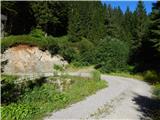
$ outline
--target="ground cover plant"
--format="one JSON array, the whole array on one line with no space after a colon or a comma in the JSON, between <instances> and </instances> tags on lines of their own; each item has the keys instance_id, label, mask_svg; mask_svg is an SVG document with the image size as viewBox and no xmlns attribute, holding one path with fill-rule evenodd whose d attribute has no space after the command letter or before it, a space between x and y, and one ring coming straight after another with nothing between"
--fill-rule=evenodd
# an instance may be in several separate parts
<instances>
[{"instance_id":1,"label":"ground cover plant","mask_svg":"<svg viewBox=\"0 0 160 120\"><path fill-rule=\"evenodd\" d=\"M87 96L93 94L98 90L103 88L107 86L106 82L101 80L97 80L90 78L75 77L67 76L68 79L71 79L71 84L69 88L64 90L63 92L60 92L55 84L47 83L43 83L43 84L39 86L35 86L32 88L26 88L24 93L22 94L18 100L7 104L2 104L1 109L2 114L2 119L5 120L38 120L43 118L47 113L58 110L61 108L67 107L68 105L79 101L84 99Z\"/></svg>"}]
</instances>

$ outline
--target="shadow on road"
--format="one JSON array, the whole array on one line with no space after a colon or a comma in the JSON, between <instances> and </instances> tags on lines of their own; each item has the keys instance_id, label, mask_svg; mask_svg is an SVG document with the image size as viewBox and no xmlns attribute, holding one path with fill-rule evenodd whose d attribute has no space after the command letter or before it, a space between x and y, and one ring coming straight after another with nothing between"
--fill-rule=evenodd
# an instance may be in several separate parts
<instances>
[{"instance_id":1,"label":"shadow on road","mask_svg":"<svg viewBox=\"0 0 160 120\"><path fill-rule=\"evenodd\" d=\"M143 113L143 117L141 117L141 120L150 120L148 119L156 120L160 120L160 100L159 100L155 98L151 98L144 96L139 95L133 99L134 102L135 100L135 102L139 107L138 111L142 112Z\"/></svg>"}]
</instances>

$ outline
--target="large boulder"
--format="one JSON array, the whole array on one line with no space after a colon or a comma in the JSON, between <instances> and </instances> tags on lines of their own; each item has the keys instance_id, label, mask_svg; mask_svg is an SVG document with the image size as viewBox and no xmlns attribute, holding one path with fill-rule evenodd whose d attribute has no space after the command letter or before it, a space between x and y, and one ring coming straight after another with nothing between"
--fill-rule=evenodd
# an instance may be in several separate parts
<instances>
[{"instance_id":1,"label":"large boulder","mask_svg":"<svg viewBox=\"0 0 160 120\"><path fill-rule=\"evenodd\" d=\"M1 56L1 63L5 61L7 61L5 65L1 66L3 67L3 72L7 74L35 74L52 73L53 71L53 67L56 63L56 65L60 65L64 67L64 66L68 64L60 55L51 56L51 54L47 51L43 51L38 48L39 47L31 46L33 47L26 45L20 45L10 48L4 52Z\"/></svg>"}]
</instances>

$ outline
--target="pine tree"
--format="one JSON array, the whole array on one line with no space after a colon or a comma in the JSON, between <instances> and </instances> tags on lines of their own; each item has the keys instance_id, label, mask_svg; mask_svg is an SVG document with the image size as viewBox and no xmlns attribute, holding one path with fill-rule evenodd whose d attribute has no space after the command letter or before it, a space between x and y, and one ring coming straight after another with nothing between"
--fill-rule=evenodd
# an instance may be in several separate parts
<instances>
[{"instance_id":1,"label":"pine tree","mask_svg":"<svg viewBox=\"0 0 160 120\"><path fill-rule=\"evenodd\" d=\"M33 17L32 11L30 7L29 2L25 1L17 2L19 1L2 1L2 14L6 15L7 16L7 20L6 27L5 29L8 34L15 34L13 35L21 34L25 34L29 33L31 29L35 24L34 15Z\"/></svg>"},{"instance_id":2,"label":"pine tree","mask_svg":"<svg viewBox=\"0 0 160 120\"><path fill-rule=\"evenodd\" d=\"M134 27L132 21L133 23L132 17L133 15L128 6L127 8L124 15L124 17L123 21L124 19L123 24L124 28L125 36L126 41L131 48L131 41L133 36L132 35L132 31Z\"/></svg>"},{"instance_id":3,"label":"pine tree","mask_svg":"<svg viewBox=\"0 0 160 120\"><path fill-rule=\"evenodd\" d=\"M141 51L140 49L142 45L142 43L144 40L145 33L148 31L147 25L148 23L148 16L147 16L144 4L142 1L139 1L136 9L133 14L132 21L133 19L133 25L134 27L132 31L132 39L131 43L132 41L131 49L130 60L129 60L131 64L137 64L139 57L138 59L138 55L139 55Z\"/></svg>"},{"instance_id":4,"label":"pine tree","mask_svg":"<svg viewBox=\"0 0 160 120\"><path fill-rule=\"evenodd\" d=\"M160 53L160 1L156 2L158 3L153 4L153 8L151 9L153 9L151 14L150 21L150 28L149 26L150 32L150 42L151 40L154 44L154 46Z\"/></svg>"},{"instance_id":5,"label":"pine tree","mask_svg":"<svg viewBox=\"0 0 160 120\"><path fill-rule=\"evenodd\" d=\"M139 52L137 57L136 66L136 70L139 71L154 70L158 72L160 72L160 63L159 65L160 57L160 2L156 2L158 3L153 4L152 12L150 16L149 15L150 19L148 27L149 28L145 35L144 34L143 39L141 47L139 48Z\"/></svg>"},{"instance_id":6,"label":"pine tree","mask_svg":"<svg viewBox=\"0 0 160 120\"><path fill-rule=\"evenodd\" d=\"M67 33L66 30L67 32L68 12L68 5L69 4L65 5L65 2L52 1L39 1L37 2L33 1L35 2L30 2L31 7L35 18L36 19L37 27L38 28L42 29L47 33L51 34L55 36L59 36Z\"/></svg>"},{"instance_id":7,"label":"pine tree","mask_svg":"<svg viewBox=\"0 0 160 120\"><path fill-rule=\"evenodd\" d=\"M137 51L136 50L141 46L141 43L143 39L143 37L147 29L147 25L148 19L144 5L145 4L141 1L139 1L136 9L133 15L134 19L133 21L134 23L135 28L133 32L133 36L134 36L132 43L132 46L133 50Z\"/></svg>"},{"instance_id":8,"label":"pine tree","mask_svg":"<svg viewBox=\"0 0 160 120\"><path fill-rule=\"evenodd\" d=\"M76 42L76 41L80 41L82 37L84 37L88 39L94 43L95 43L99 40L104 37L104 10L101 2L99 1L88 2L86 1L82 1L80 2L74 2L71 4L71 8L69 14L69 20L68 33L71 41Z\"/></svg>"},{"instance_id":9,"label":"pine tree","mask_svg":"<svg viewBox=\"0 0 160 120\"><path fill-rule=\"evenodd\" d=\"M69 12L68 19L69 17L69 22L68 29L69 39L73 42L79 41L81 36L80 25L81 25L80 14L79 2L72 2L70 6L71 8Z\"/></svg>"},{"instance_id":10,"label":"pine tree","mask_svg":"<svg viewBox=\"0 0 160 120\"><path fill-rule=\"evenodd\" d=\"M127 41L126 40L125 36L126 37L124 30L124 26L123 24L124 20L124 17L121 9L120 8L120 7L115 8L113 9L109 4L106 8L105 23L105 31L107 36L109 36L119 39L123 41Z\"/></svg>"}]
</instances>

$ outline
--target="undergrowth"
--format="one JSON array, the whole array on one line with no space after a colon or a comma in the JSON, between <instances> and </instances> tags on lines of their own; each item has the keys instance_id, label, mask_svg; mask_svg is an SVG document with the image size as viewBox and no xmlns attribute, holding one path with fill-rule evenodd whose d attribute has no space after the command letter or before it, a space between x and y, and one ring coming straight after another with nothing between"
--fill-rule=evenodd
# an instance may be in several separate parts
<instances>
[{"instance_id":1,"label":"undergrowth","mask_svg":"<svg viewBox=\"0 0 160 120\"><path fill-rule=\"evenodd\" d=\"M2 119L5 120L39 120L43 118L44 116L53 111L59 110L60 108L64 108L69 105L76 102L81 100L85 98L85 97L94 93L98 90L103 88L106 87L106 82L101 80L97 81L93 80L89 78L75 77L67 77L69 78L73 81L70 87L66 90L62 92L57 91L55 85L50 83L45 83L41 86L36 86L32 89L28 89L24 94L22 94L20 98L17 102L9 104L10 105L2 105L1 110Z\"/></svg>"}]
</instances>

